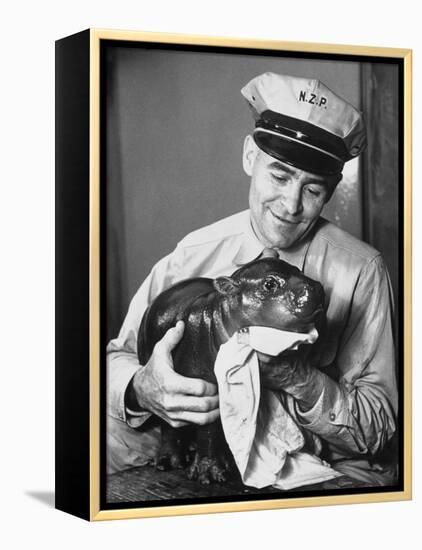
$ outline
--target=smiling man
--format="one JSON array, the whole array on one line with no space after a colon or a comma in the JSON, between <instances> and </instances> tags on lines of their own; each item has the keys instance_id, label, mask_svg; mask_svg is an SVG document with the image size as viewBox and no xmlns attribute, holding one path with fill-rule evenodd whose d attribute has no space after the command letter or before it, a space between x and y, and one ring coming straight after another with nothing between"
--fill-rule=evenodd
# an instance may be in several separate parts
<instances>
[{"instance_id":1,"label":"smiling man","mask_svg":"<svg viewBox=\"0 0 422 550\"><path fill-rule=\"evenodd\" d=\"M335 469L373 485L394 484L395 461L384 461L383 452L396 430L397 398L391 312L391 290L387 272L379 252L321 217L321 212L341 180L344 163L362 153L367 141L361 113L317 80L266 73L253 79L241 90L255 118L255 129L244 141L243 167L250 180L249 209L191 233L181 241L173 252L157 263L134 297L119 335L108 347L108 431L107 469L112 472L144 464L154 458L158 447L159 429L151 419L156 415L176 428L190 423L207 424L219 418L216 386L202 380L185 378L174 372L170 353L183 336L183 322L169 330L160 342L146 365L139 365L137 357L137 333L144 311L159 293L176 282L191 277L229 275L239 267L265 254L273 254L303 270L304 274L322 283L326 296L327 327L310 354L292 353L273 358L260 356L261 378L263 386L279 392L286 407L305 436L308 450L331 462Z\"/></svg>"},{"instance_id":2,"label":"smiling man","mask_svg":"<svg viewBox=\"0 0 422 550\"><path fill-rule=\"evenodd\" d=\"M244 166L245 172L251 176L250 196L249 200L252 226L257 237L265 246L286 249L304 239L314 226L325 204L331 196L337 184L341 178L337 175L331 176L321 176L290 166L284 162L276 160L258 148L251 136L247 136L245 141Z\"/></svg>"}]
</instances>

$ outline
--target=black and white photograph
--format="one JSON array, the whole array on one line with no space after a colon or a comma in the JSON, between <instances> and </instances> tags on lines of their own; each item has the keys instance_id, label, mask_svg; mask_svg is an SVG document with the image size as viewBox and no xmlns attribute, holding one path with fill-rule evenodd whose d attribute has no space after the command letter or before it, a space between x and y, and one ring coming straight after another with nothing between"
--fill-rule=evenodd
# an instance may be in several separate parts
<instances>
[{"instance_id":1,"label":"black and white photograph","mask_svg":"<svg viewBox=\"0 0 422 550\"><path fill-rule=\"evenodd\" d=\"M272 547L355 550L396 550L418 539L422 506L422 476L417 474L422 440L417 424L422 415L419 320L422 303L419 205L422 199L421 110L422 71L421 34L415 1L405 0L397 5L359 0L347 5L331 0L259 3L248 0L109 2L23 2L4 3L2 114L2 246L3 483L2 534L13 548L74 550L87 547L108 550L139 545L176 550L217 550L233 546L248 550Z\"/></svg>"},{"instance_id":2,"label":"black and white photograph","mask_svg":"<svg viewBox=\"0 0 422 550\"><path fill-rule=\"evenodd\" d=\"M401 205L403 201L402 134L402 67L391 59L267 52L110 42L102 49L103 223L103 262L106 304L102 304L106 373L106 435L102 432L104 507L199 503L397 490L402 486L402 404L400 397L402 362L402 258L403 240Z\"/></svg>"}]
</instances>

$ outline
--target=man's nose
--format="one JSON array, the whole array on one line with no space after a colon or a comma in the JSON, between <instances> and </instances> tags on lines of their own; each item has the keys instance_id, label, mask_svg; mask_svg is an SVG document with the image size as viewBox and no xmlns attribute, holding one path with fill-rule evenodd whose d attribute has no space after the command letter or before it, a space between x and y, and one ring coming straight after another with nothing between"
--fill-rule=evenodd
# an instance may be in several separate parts
<instances>
[{"instance_id":1,"label":"man's nose","mask_svg":"<svg viewBox=\"0 0 422 550\"><path fill-rule=\"evenodd\" d=\"M303 210L301 191L300 186L291 185L284 189L282 200L284 207L288 214L294 216L300 214Z\"/></svg>"}]
</instances>

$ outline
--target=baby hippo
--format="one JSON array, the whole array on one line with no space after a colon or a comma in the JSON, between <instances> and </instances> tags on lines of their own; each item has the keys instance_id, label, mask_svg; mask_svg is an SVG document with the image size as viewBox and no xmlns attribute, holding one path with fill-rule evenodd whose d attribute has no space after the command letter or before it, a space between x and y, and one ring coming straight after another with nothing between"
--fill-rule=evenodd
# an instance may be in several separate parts
<instances>
[{"instance_id":1,"label":"baby hippo","mask_svg":"<svg viewBox=\"0 0 422 550\"><path fill-rule=\"evenodd\" d=\"M141 364L147 364L155 345L178 320L184 320L185 326L183 338L173 352L173 360L175 371L184 376L200 378L215 383L214 364L220 346L226 342L240 329L253 326L269 327L282 330L302 333L310 331L324 315L324 291L319 283L307 277L295 267L277 258L267 257L248 263L236 271L229 277L223 276L215 279L195 278L184 280L170 287L158 296L144 314L138 334L138 356ZM234 462L224 438L220 420L209 425L175 429L162 422L162 442L155 466L160 469L185 468L189 449L196 450L189 466L188 478L197 479L202 483L222 482L233 468Z\"/></svg>"}]
</instances>

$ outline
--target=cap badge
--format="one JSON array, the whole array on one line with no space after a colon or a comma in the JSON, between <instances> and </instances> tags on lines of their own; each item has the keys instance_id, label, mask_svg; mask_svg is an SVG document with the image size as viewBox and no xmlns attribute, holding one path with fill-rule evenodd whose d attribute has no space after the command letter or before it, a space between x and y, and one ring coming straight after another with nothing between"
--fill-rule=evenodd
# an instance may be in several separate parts
<instances>
[{"instance_id":1,"label":"cap badge","mask_svg":"<svg viewBox=\"0 0 422 550\"><path fill-rule=\"evenodd\" d=\"M299 93L299 102L306 102L313 105L327 109L327 99L324 95L318 96L317 94L311 93L307 93L307 91L303 90L302 89Z\"/></svg>"}]
</instances>

